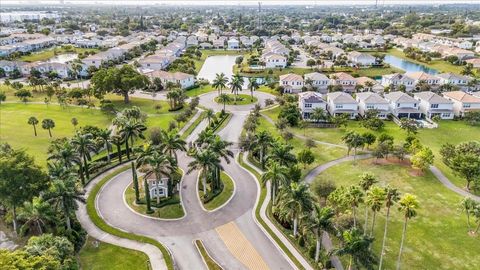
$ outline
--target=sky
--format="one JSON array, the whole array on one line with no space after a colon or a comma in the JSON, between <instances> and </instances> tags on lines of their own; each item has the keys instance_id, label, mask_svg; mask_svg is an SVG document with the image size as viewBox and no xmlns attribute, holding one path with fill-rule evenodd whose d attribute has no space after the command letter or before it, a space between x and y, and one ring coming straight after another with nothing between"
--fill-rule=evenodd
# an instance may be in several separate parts
<instances>
[{"instance_id":1,"label":"sky","mask_svg":"<svg viewBox=\"0 0 480 270\"><path fill-rule=\"evenodd\" d=\"M222 1L214 0L199 0L195 1L187 0L168 0L164 1L154 0L139 0L135 1L129 0L63 0L65 4L87 4L91 5L93 3L97 4L130 5L181 5L185 6L198 5L212 5L216 6L223 5L258 5L259 0L226 0ZM310 5L319 5L323 6L334 5L374 5L376 0L319 0L315 1L295 0L286 1L272 0L260 0L263 5L301 5L305 6ZM462 3L475 4L479 4L480 0L426 0L378 0L378 4L392 5L405 4L403 5L433 4L431 5ZM0 5L17 4L25 5L40 4L59 4L61 0L0 0Z\"/></svg>"}]
</instances>

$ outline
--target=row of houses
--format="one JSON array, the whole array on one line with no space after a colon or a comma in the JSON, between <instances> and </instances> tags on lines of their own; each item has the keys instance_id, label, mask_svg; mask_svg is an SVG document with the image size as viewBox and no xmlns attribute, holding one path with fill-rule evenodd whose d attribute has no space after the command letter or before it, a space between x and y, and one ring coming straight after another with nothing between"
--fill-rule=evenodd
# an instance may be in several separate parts
<instances>
[{"instance_id":1,"label":"row of houses","mask_svg":"<svg viewBox=\"0 0 480 270\"><path fill-rule=\"evenodd\" d=\"M53 38L45 36L37 38L31 39L26 39L22 41L0 46L0 57L5 57L17 52L22 53L26 53L35 51L49 47L53 46L57 42Z\"/></svg>"},{"instance_id":2,"label":"row of houses","mask_svg":"<svg viewBox=\"0 0 480 270\"><path fill-rule=\"evenodd\" d=\"M71 68L69 64L64 63L48 62L34 62L30 63L19 61L12 61L0 60L0 68L4 70L7 75L8 75L15 70L18 70L22 76L28 76L33 68L39 71L44 74L51 72L56 72L60 78L65 78L69 76Z\"/></svg>"},{"instance_id":3,"label":"row of houses","mask_svg":"<svg viewBox=\"0 0 480 270\"><path fill-rule=\"evenodd\" d=\"M461 91L444 92L441 96L430 91L420 92L413 94L413 96L403 92L391 92L382 96L374 92L367 92L357 93L354 97L347 93L341 92L328 93L324 95L316 92L304 92L299 94L299 108L304 119L311 119L314 108L320 108L333 116L346 114L350 119L354 119L359 115L363 117L371 110L376 110L378 113L377 117L381 119L386 119L390 114L398 118L406 118L415 119L440 117L442 119L452 119L456 116L463 117L467 112L476 111L480 111L480 91L471 95Z\"/></svg>"},{"instance_id":4,"label":"row of houses","mask_svg":"<svg viewBox=\"0 0 480 270\"><path fill-rule=\"evenodd\" d=\"M265 40L265 47L260 58L260 60L264 63L266 68L283 68L287 66L288 58L287 58L291 50L282 43L277 39L272 38Z\"/></svg>"}]
</instances>

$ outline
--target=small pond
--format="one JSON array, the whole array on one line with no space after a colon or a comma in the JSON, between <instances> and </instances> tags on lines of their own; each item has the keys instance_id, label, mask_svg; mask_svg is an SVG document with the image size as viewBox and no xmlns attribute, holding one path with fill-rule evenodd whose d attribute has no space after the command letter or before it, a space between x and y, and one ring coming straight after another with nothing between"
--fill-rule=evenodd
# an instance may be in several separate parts
<instances>
[{"instance_id":1,"label":"small pond","mask_svg":"<svg viewBox=\"0 0 480 270\"><path fill-rule=\"evenodd\" d=\"M78 58L78 54L74 53L68 53L64 54L60 54L53 57L47 60L47 62L56 63L66 63L70 61L72 61Z\"/></svg>"},{"instance_id":2,"label":"small pond","mask_svg":"<svg viewBox=\"0 0 480 270\"><path fill-rule=\"evenodd\" d=\"M421 71L433 75L438 73L438 71L434 69L428 67L424 65L418 64L401 58L391 55L386 54L388 55L385 56L384 62L389 64L390 66L404 70L406 72L417 72Z\"/></svg>"}]
</instances>

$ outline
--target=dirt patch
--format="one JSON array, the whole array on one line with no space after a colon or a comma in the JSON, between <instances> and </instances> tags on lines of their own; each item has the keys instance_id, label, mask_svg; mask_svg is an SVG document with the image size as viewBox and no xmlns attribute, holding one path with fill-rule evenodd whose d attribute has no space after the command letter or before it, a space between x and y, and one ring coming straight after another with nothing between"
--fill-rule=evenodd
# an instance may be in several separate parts
<instances>
[{"instance_id":1,"label":"dirt patch","mask_svg":"<svg viewBox=\"0 0 480 270\"><path fill-rule=\"evenodd\" d=\"M383 159L376 159L374 158L369 161L375 165L398 165L406 167L412 166L409 160L407 159L401 160L397 158L392 157L387 159L381 158ZM365 163L367 163L366 161Z\"/></svg>"}]
</instances>

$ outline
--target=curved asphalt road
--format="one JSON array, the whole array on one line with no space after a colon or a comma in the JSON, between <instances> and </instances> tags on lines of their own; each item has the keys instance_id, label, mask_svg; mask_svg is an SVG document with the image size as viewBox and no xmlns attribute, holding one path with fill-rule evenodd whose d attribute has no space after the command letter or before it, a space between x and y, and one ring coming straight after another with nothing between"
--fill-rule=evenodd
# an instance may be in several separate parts
<instances>
[{"instance_id":1,"label":"curved asphalt road","mask_svg":"<svg viewBox=\"0 0 480 270\"><path fill-rule=\"evenodd\" d=\"M267 237L254 221L253 210L257 196L257 184L255 179L232 160L230 164L223 163L225 171L232 176L236 186L235 194L229 203L222 208L214 212L207 212L203 210L197 197L196 186L198 172L194 172L189 175L185 175L181 184L181 197L187 214L183 219L172 221L165 221L142 216L131 211L124 202L123 194L125 189L131 182L131 171L124 172L116 176L104 186L97 196L96 201L98 211L105 221L116 228L137 234L149 236L165 244L172 252L179 269L206 269L192 242L193 239L202 239L212 256L226 269L245 269L244 265L231 254L215 230L217 227L233 221L258 252L270 269L292 269L292 267L277 248ZM233 115L230 121L224 129L219 132L220 136L228 141L237 142L243 123L249 111L254 105L245 105L241 106L231 106ZM216 91L201 96L200 104L217 111L221 110L223 106L213 101ZM179 157L179 166L186 172L191 157L184 156ZM274 98L268 94L258 92L254 93L262 104L266 98ZM203 125L199 125L194 131L195 135L203 129Z\"/></svg>"}]
</instances>

